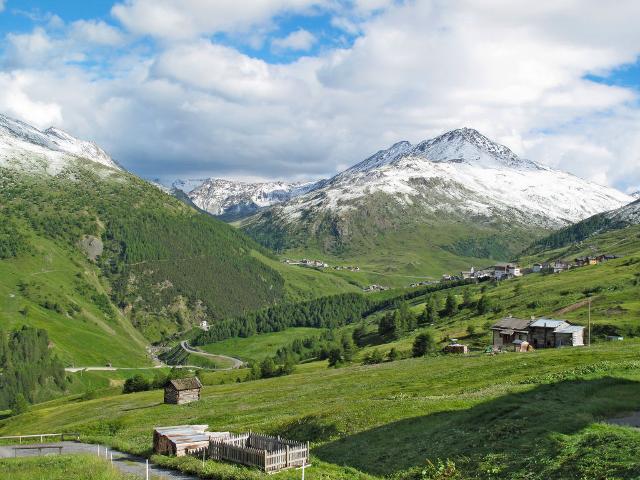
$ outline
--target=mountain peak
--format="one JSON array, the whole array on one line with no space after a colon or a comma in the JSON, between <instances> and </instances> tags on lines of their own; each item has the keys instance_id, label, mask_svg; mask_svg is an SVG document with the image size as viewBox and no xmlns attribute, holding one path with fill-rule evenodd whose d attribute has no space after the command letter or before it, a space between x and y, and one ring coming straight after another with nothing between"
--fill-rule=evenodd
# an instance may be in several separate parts
<instances>
[{"instance_id":1,"label":"mountain peak","mask_svg":"<svg viewBox=\"0 0 640 480\"><path fill-rule=\"evenodd\" d=\"M632 197L636 199L640 199L640 190L630 194Z\"/></svg>"},{"instance_id":2,"label":"mountain peak","mask_svg":"<svg viewBox=\"0 0 640 480\"><path fill-rule=\"evenodd\" d=\"M507 147L491 140L476 129L464 127L447 132L432 139L421 142L413 149L415 155L434 162L443 162L466 163L491 168L509 167L514 168L538 168L537 164L528 160L521 159Z\"/></svg>"},{"instance_id":3,"label":"mountain peak","mask_svg":"<svg viewBox=\"0 0 640 480\"><path fill-rule=\"evenodd\" d=\"M93 161L114 169L121 170L122 168L103 150L94 143L78 139L60 129L52 127L42 131L24 122L0 114L0 162L3 156L11 156L17 151L27 151L40 153L53 162L59 163L62 158L59 154L65 154Z\"/></svg>"}]
</instances>

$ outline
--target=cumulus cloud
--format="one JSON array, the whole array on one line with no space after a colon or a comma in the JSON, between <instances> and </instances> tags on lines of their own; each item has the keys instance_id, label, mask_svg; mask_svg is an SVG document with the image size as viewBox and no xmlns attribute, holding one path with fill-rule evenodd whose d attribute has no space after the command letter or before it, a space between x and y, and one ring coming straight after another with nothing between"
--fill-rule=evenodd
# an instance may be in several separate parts
<instances>
[{"instance_id":1,"label":"cumulus cloud","mask_svg":"<svg viewBox=\"0 0 640 480\"><path fill-rule=\"evenodd\" d=\"M387 2L382 0L354 2L350 11L332 2L333 23L358 33L352 45L342 48L320 48L321 53L286 64L273 64L212 40L212 32L242 32L261 24L259 40L283 12L315 12L319 4L310 0L264 0L245 10L228 0L173 2L166 0L130 0L113 7L113 14L127 31L92 19L65 26L62 39L42 29L6 36L0 100L0 109L30 121L55 123L79 135L98 141L127 167L142 175L165 178L212 175L237 177L310 178L329 175L400 139L418 141L461 126L472 126L523 155L621 189L631 189L640 185L640 112L637 90L593 82L585 77L592 72L603 76L622 64L635 62L640 54L640 33L632 19L640 17L640 2L620 1L613 9L596 0L528 4L503 0L443 2ZM106 75L98 76L74 64L73 57L97 59L94 50L80 48L80 38L102 46L124 46L139 34L159 38L155 50L132 51L108 62ZM307 51L311 39L288 39L292 35L271 41L273 48Z\"/></svg>"},{"instance_id":2,"label":"cumulus cloud","mask_svg":"<svg viewBox=\"0 0 640 480\"><path fill-rule=\"evenodd\" d=\"M277 38L273 40L271 44L273 49L277 51L283 50L302 51L308 51L316 43L316 37L310 32L301 28L282 38Z\"/></svg>"},{"instance_id":3,"label":"cumulus cloud","mask_svg":"<svg viewBox=\"0 0 640 480\"><path fill-rule=\"evenodd\" d=\"M240 30L247 31L250 27L271 21L273 16L285 11L294 11L301 12L321 3L320 0L259 0L251 2L250 7L244 7L235 0L186 0L179 2L168 0L127 0L126 2L115 5L111 13L127 28L133 32L168 39L180 39L196 37L202 34Z\"/></svg>"}]
</instances>

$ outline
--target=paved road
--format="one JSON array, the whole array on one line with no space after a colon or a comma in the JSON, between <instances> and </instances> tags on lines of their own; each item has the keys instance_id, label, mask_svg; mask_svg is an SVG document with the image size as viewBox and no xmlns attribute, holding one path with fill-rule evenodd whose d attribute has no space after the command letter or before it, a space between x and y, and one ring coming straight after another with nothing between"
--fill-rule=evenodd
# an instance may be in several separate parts
<instances>
[{"instance_id":1,"label":"paved road","mask_svg":"<svg viewBox=\"0 0 640 480\"><path fill-rule=\"evenodd\" d=\"M198 349L195 349L189 346L188 342L185 340L181 342L181 347L186 351L193 354L210 358L214 359L223 359L228 360L233 362L232 367L226 368L216 369L219 370L230 370L240 368L244 366L244 362L236 358L223 355L206 353Z\"/></svg>"},{"instance_id":2,"label":"paved road","mask_svg":"<svg viewBox=\"0 0 640 480\"><path fill-rule=\"evenodd\" d=\"M99 453L104 458L106 452L106 458L110 460L112 456L114 467L127 474L137 475L141 478L145 478L145 469L146 467L144 458L113 450L106 450L106 447L78 442L64 441L66 442L47 443L46 446L63 446L62 454L77 453L85 453L97 455ZM169 480L197 480L198 477L189 475L179 472L150 464L149 467L150 477ZM12 445L10 446L0 446L0 458L7 458L14 457L14 447L18 445ZM20 457L38 455L38 450L18 450L17 455ZM57 451L49 454L57 455Z\"/></svg>"}]
</instances>

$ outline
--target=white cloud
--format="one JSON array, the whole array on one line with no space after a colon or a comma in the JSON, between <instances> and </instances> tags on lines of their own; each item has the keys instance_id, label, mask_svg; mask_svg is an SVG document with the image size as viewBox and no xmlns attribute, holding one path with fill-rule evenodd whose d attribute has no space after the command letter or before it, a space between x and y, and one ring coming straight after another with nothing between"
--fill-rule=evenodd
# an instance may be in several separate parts
<instances>
[{"instance_id":1,"label":"white cloud","mask_svg":"<svg viewBox=\"0 0 640 480\"><path fill-rule=\"evenodd\" d=\"M508 1L410 2L371 2L352 15L337 6L332 12L352 23L359 35L352 47L330 50L284 65L271 64L202 37L214 31L228 31L263 42L275 14L312 8L315 2L289 0L257 1L251 10L227 0L174 3L167 0L132 0L114 7L113 13L131 33L159 36L158 52L132 53L109 65L109 75L98 77L64 61L74 55L95 55L92 51L79 48L78 31L100 45L117 45L130 37L103 23L90 21L66 28L66 39L52 38L45 30L7 37L6 64L0 87L0 110L40 123L49 120L79 135L99 141L130 169L148 176L214 175L276 177L312 177L327 175L399 140L419 141L452 128L470 125L532 159L625 189L640 185L640 114L637 91L587 81L586 73L604 74L621 64L634 62L640 53L640 32L633 19L640 17L640 2L622 1L613 9L596 0L533 4Z\"/></svg>"},{"instance_id":2,"label":"white cloud","mask_svg":"<svg viewBox=\"0 0 640 480\"><path fill-rule=\"evenodd\" d=\"M120 30L102 21L90 20L79 20L71 23L71 31L70 35L76 40L96 45L113 46L123 45L125 38Z\"/></svg>"},{"instance_id":3,"label":"white cloud","mask_svg":"<svg viewBox=\"0 0 640 480\"><path fill-rule=\"evenodd\" d=\"M277 51L281 50L304 51L308 51L316 42L316 37L310 32L301 28L282 38L277 38L273 40L271 44L273 49Z\"/></svg>"},{"instance_id":4,"label":"white cloud","mask_svg":"<svg viewBox=\"0 0 640 480\"><path fill-rule=\"evenodd\" d=\"M6 2L4 0L0 0L0 11L1 13L4 9L5 7L4 3Z\"/></svg>"},{"instance_id":5,"label":"white cloud","mask_svg":"<svg viewBox=\"0 0 640 480\"><path fill-rule=\"evenodd\" d=\"M270 22L274 15L286 11L304 11L323 2L319 0L256 0L251 2L250 6L239 5L238 0L185 0L178 2L171 0L128 0L123 3L115 5L112 9L112 14L127 28L134 33L151 35L159 38L176 39L192 38L204 34L210 34L218 32L247 31L252 27L266 22Z\"/></svg>"}]
</instances>

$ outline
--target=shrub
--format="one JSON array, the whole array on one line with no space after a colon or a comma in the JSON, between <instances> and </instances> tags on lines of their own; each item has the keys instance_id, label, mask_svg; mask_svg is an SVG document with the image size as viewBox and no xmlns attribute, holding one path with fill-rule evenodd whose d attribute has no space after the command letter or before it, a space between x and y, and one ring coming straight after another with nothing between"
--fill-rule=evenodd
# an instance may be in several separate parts
<instances>
[{"instance_id":1,"label":"shrub","mask_svg":"<svg viewBox=\"0 0 640 480\"><path fill-rule=\"evenodd\" d=\"M145 377L140 374L137 374L132 377L126 380L123 387L123 393L131 393L136 392L145 391L149 390L151 386L149 382Z\"/></svg>"}]
</instances>

